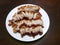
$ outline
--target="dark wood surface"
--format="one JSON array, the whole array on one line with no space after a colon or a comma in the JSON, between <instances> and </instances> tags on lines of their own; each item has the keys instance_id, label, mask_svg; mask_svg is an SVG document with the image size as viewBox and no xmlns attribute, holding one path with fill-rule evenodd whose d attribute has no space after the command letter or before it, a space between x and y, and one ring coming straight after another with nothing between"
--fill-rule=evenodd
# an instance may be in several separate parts
<instances>
[{"instance_id":1,"label":"dark wood surface","mask_svg":"<svg viewBox=\"0 0 60 45\"><path fill-rule=\"evenodd\" d=\"M59 25L60 21L60 1L58 0L0 0L0 45L60 45L60 23ZM10 11L11 10L15 7L22 4L28 4L26 3L31 4L36 4L41 6L48 14L50 18L50 27L46 35L40 39L36 41L28 43L19 41L11 37L8 33L6 29L5 24L6 17Z\"/></svg>"}]
</instances>

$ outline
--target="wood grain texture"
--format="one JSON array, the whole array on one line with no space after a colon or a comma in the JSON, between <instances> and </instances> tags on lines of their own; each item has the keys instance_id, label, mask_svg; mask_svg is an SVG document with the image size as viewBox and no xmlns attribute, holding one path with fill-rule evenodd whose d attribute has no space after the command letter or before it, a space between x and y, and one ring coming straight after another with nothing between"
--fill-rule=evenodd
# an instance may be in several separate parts
<instances>
[{"instance_id":1,"label":"wood grain texture","mask_svg":"<svg viewBox=\"0 0 60 45\"><path fill-rule=\"evenodd\" d=\"M0 0L0 45L60 45L60 1L58 0ZM48 14L50 18L50 27L46 35L40 39L36 41L28 43L22 42L15 39L11 37L8 33L6 29L5 24L6 17L11 10L15 7L19 5L21 5L22 4L33 4L40 5Z\"/></svg>"}]
</instances>

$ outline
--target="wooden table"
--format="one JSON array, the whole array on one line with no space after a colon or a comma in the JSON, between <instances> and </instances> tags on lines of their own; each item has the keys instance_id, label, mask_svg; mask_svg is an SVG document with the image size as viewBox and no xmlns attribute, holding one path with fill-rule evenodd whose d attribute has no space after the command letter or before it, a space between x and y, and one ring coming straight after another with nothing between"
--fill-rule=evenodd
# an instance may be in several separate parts
<instances>
[{"instance_id":1,"label":"wooden table","mask_svg":"<svg viewBox=\"0 0 60 45\"><path fill-rule=\"evenodd\" d=\"M0 0L0 45L60 45L60 24L59 26L60 20L60 1L58 0ZM50 18L50 27L47 33L42 39L32 42L28 43L19 41L11 37L8 33L5 26L5 21L8 14L13 8L19 5L24 4L28 4L26 3L31 4L36 4L41 6L48 14Z\"/></svg>"}]
</instances>

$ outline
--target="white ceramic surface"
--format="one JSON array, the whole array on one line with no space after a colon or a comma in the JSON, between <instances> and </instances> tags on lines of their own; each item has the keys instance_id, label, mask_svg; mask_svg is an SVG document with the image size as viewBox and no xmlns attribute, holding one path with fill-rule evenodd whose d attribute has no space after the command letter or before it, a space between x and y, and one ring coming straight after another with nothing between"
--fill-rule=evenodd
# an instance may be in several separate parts
<instances>
[{"instance_id":1,"label":"white ceramic surface","mask_svg":"<svg viewBox=\"0 0 60 45\"><path fill-rule=\"evenodd\" d=\"M28 36L27 35L22 38L21 35L22 34L17 33L13 33L12 27L7 25L9 24L8 20L12 19L12 15L13 16L16 11L17 13L17 8L21 6L28 5L30 5L35 6L32 4L22 4L24 5L20 5L11 10L7 16L6 21L6 27L9 34L14 38L20 41L29 42L34 41L40 38L46 34L48 30L50 23L49 17L45 10L41 8L39 12L41 13L44 26L43 30L42 28L43 33L44 34L40 35L35 36L35 38Z\"/></svg>"}]
</instances>

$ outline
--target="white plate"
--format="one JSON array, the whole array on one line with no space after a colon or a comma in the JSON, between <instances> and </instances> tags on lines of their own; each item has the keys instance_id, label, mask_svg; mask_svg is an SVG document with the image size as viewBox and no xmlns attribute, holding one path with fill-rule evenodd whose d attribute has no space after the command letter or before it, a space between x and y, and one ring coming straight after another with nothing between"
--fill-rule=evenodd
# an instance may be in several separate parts
<instances>
[{"instance_id":1,"label":"white plate","mask_svg":"<svg viewBox=\"0 0 60 45\"><path fill-rule=\"evenodd\" d=\"M41 7L40 12L41 13L44 26L43 30L42 28L43 33L44 34L40 35L35 36L35 38L27 36L24 36L22 39L21 34L17 33L13 33L12 27L7 25L9 24L8 20L12 19L12 15L13 16L16 11L17 13L17 8L21 6L28 5L30 5L35 6L32 4L24 4L19 6L18 6L11 10L7 16L6 21L6 27L9 34L14 38L20 41L29 42L34 41L40 38L45 35L48 30L50 23L49 17L45 10L44 11Z\"/></svg>"}]
</instances>

